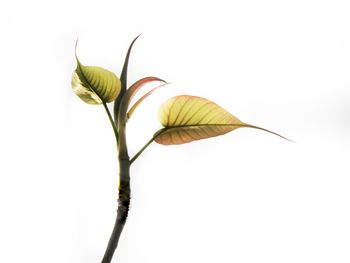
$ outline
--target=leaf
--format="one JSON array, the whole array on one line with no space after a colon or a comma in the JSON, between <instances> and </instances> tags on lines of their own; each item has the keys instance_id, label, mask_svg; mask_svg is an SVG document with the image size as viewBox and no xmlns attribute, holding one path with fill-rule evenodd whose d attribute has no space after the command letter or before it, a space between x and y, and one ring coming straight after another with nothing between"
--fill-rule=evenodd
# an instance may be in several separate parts
<instances>
[{"instance_id":1,"label":"leaf","mask_svg":"<svg viewBox=\"0 0 350 263\"><path fill-rule=\"evenodd\" d=\"M159 112L160 121L164 128L158 131L153 138L157 143L165 145L176 145L217 136L225 134L241 127L248 127L266 131L286 139L282 136L268 130L255 126L244 123L230 113L225 110L215 103L204 98L186 95L182 95L171 98L162 105Z\"/></svg>"},{"instance_id":2,"label":"leaf","mask_svg":"<svg viewBox=\"0 0 350 263\"><path fill-rule=\"evenodd\" d=\"M129 60L132 48L137 39L139 38L141 34L136 37L135 37L129 46L124 62L120 79L122 83L122 89L125 90L126 90L127 84L127 75Z\"/></svg>"},{"instance_id":3,"label":"leaf","mask_svg":"<svg viewBox=\"0 0 350 263\"><path fill-rule=\"evenodd\" d=\"M120 111L121 116L123 116L127 117L127 111L131 101L133 98L137 93L145 84L155 81L165 82L165 81L159 78L155 77L145 77L135 82L126 92L122 99L121 106L121 113Z\"/></svg>"},{"instance_id":4,"label":"leaf","mask_svg":"<svg viewBox=\"0 0 350 263\"><path fill-rule=\"evenodd\" d=\"M137 81L128 89L126 94L126 98L128 101L128 106L133 98L142 87L147 84L151 82L157 81L161 82L166 83L165 81L159 78L155 77L146 77Z\"/></svg>"},{"instance_id":5,"label":"leaf","mask_svg":"<svg viewBox=\"0 0 350 263\"><path fill-rule=\"evenodd\" d=\"M112 72L100 67L92 66L85 66L81 64L79 60L76 55L77 67L73 75L71 83L74 93L79 97L85 102L89 104L100 104L114 101L120 93L121 83L117 76Z\"/></svg>"},{"instance_id":6,"label":"leaf","mask_svg":"<svg viewBox=\"0 0 350 263\"><path fill-rule=\"evenodd\" d=\"M117 120L119 115L119 109L121 102L121 101L125 94L127 89L127 77L129 60L130 56L133 46L138 38L141 36L139 34L138 36L134 38L134 39L129 46L124 62L122 70L120 77L121 85L121 92L120 96L117 97L114 103L114 116L115 120Z\"/></svg>"},{"instance_id":7,"label":"leaf","mask_svg":"<svg viewBox=\"0 0 350 263\"><path fill-rule=\"evenodd\" d=\"M165 83L165 84L160 85L152 89L141 97L140 99L135 102L128 112L127 115L128 118L131 118L132 115L138 106L148 97L152 94L153 94L153 92L164 86L168 84L169 83Z\"/></svg>"}]
</instances>

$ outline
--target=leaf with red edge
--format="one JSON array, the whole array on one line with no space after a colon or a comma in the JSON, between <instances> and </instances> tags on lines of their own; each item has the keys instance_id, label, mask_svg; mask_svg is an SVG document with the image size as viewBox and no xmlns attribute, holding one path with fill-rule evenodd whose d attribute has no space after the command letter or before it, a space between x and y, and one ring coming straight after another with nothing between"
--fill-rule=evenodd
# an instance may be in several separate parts
<instances>
[{"instance_id":1,"label":"leaf with red edge","mask_svg":"<svg viewBox=\"0 0 350 263\"><path fill-rule=\"evenodd\" d=\"M187 143L194 141L222 135L239 128L246 127L263 130L286 139L280 135L265 129L252 125L247 124L241 121L233 115L225 110L215 103L204 98L186 95L182 95L171 98L162 105L159 112L160 121L164 128L158 131L153 138L157 143L165 145L173 145Z\"/></svg>"},{"instance_id":2,"label":"leaf with red edge","mask_svg":"<svg viewBox=\"0 0 350 263\"><path fill-rule=\"evenodd\" d=\"M136 109L145 99L151 95L157 90L162 87L168 84L169 83L165 83L165 84L160 85L152 89L141 97L140 99L135 102L129 110L126 117L131 118L132 115Z\"/></svg>"}]
</instances>

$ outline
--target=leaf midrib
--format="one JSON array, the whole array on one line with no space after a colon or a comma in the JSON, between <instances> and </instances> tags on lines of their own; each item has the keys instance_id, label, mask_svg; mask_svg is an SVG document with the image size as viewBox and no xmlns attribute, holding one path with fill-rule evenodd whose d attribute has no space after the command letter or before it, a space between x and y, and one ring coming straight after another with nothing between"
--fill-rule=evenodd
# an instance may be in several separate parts
<instances>
[{"instance_id":1,"label":"leaf midrib","mask_svg":"<svg viewBox=\"0 0 350 263\"><path fill-rule=\"evenodd\" d=\"M243 127L248 128L252 128L264 131L270 133L288 141L294 142L293 141L279 134L261 127L253 125L243 123L241 124L200 124L182 125L170 126L166 126L157 133L154 137L154 139L155 139L162 134L172 129L190 128L203 127L235 127L239 128Z\"/></svg>"},{"instance_id":2,"label":"leaf midrib","mask_svg":"<svg viewBox=\"0 0 350 263\"><path fill-rule=\"evenodd\" d=\"M84 73L83 72L80 61L77 58L77 65L81 74L84 79L85 83L87 83L89 87L97 96L102 102L103 103L105 103L99 95L91 85L87 79Z\"/></svg>"}]
</instances>

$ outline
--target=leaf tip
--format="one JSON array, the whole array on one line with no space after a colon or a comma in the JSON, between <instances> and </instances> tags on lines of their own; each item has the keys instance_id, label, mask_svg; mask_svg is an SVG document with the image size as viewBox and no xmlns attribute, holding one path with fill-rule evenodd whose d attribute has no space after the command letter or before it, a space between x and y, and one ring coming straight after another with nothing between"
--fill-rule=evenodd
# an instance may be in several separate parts
<instances>
[{"instance_id":1,"label":"leaf tip","mask_svg":"<svg viewBox=\"0 0 350 263\"><path fill-rule=\"evenodd\" d=\"M75 51L74 49L75 53L75 57L77 61L79 61L77 55L77 48L79 40L79 38L77 38L75 44Z\"/></svg>"},{"instance_id":2,"label":"leaf tip","mask_svg":"<svg viewBox=\"0 0 350 263\"><path fill-rule=\"evenodd\" d=\"M252 128L264 131L279 137L290 142L294 143L296 142L292 140L277 133L261 127L253 125L248 124L244 124L244 126L242 127Z\"/></svg>"}]
</instances>

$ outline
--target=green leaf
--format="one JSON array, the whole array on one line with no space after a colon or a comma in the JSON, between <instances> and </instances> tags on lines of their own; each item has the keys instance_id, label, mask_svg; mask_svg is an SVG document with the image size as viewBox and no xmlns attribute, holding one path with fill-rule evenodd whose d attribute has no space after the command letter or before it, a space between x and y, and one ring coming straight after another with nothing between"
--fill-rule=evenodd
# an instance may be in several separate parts
<instances>
[{"instance_id":1,"label":"green leaf","mask_svg":"<svg viewBox=\"0 0 350 263\"><path fill-rule=\"evenodd\" d=\"M141 35L138 35L131 43L129 46L124 62L122 70L120 77L121 85L121 89L120 96L117 97L114 103L114 119L117 120L119 116L119 109L121 102L121 101L125 94L127 89L127 77L129 60L132 48L136 41L139 37Z\"/></svg>"},{"instance_id":2,"label":"green leaf","mask_svg":"<svg viewBox=\"0 0 350 263\"><path fill-rule=\"evenodd\" d=\"M159 112L160 121L164 128L160 130L154 135L154 139L157 143L165 145L176 145L217 136L222 135L239 128L246 127L258 129L266 131L286 139L282 136L268 130L255 126L244 123L230 113L225 110L215 103L204 98L186 95L182 95L171 98L162 105Z\"/></svg>"},{"instance_id":3,"label":"green leaf","mask_svg":"<svg viewBox=\"0 0 350 263\"><path fill-rule=\"evenodd\" d=\"M74 92L79 97L85 102L89 104L100 104L114 101L120 93L121 83L117 76L112 72L100 67L92 66L85 66L81 64L77 57L77 67L73 75L71 84Z\"/></svg>"},{"instance_id":4,"label":"green leaf","mask_svg":"<svg viewBox=\"0 0 350 263\"><path fill-rule=\"evenodd\" d=\"M141 34L136 37L135 37L129 46L124 62L121 75L120 74L120 79L122 83L122 90L125 91L126 91L127 87L127 75L129 60L132 48L136 41L140 36Z\"/></svg>"}]
</instances>

